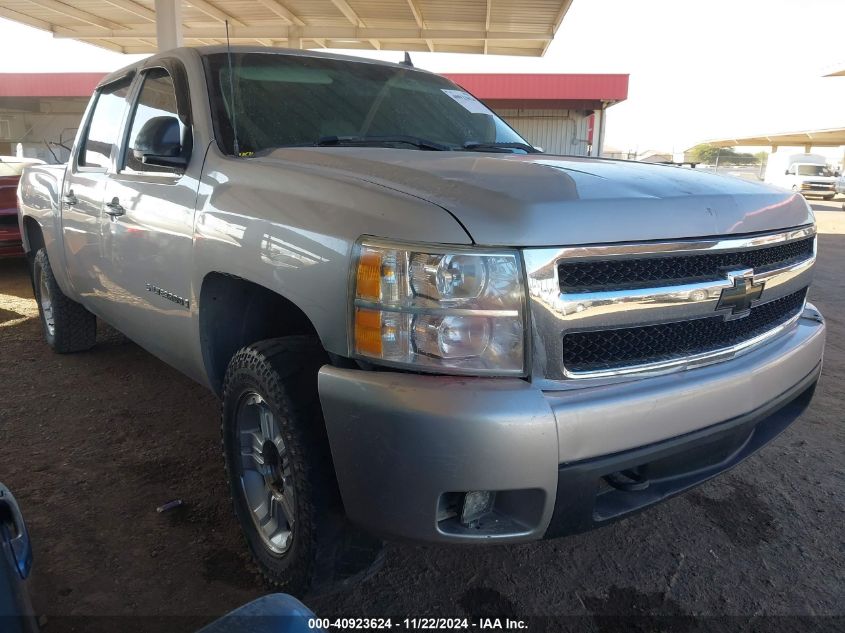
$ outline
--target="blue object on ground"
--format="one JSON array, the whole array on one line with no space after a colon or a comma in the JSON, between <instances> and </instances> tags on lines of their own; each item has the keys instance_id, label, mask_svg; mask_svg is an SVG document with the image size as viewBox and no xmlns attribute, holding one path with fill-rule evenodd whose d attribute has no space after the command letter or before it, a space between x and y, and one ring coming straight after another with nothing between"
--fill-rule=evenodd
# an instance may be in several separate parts
<instances>
[{"instance_id":1,"label":"blue object on ground","mask_svg":"<svg viewBox=\"0 0 845 633\"><path fill-rule=\"evenodd\" d=\"M0 483L0 630L4 633L34 633L38 627L34 617L25 581L29 574L32 563L32 551L27 530L17 502L7 488Z\"/></svg>"},{"instance_id":2,"label":"blue object on ground","mask_svg":"<svg viewBox=\"0 0 845 633\"><path fill-rule=\"evenodd\" d=\"M315 615L297 599L287 594L276 593L263 596L234 610L203 628L196 633L324 633L323 629L309 625L309 621L314 619Z\"/></svg>"}]
</instances>

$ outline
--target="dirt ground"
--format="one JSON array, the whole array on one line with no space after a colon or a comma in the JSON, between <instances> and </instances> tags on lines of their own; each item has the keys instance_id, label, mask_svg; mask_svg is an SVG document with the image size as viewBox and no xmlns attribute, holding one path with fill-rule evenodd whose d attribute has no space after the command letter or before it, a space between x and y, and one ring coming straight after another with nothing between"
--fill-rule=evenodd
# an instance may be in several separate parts
<instances>
[{"instance_id":1,"label":"dirt ground","mask_svg":"<svg viewBox=\"0 0 845 633\"><path fill-rule=\"evenodd\" d=\"M30 586L37 611L46 617L45 631L188 631L267 591L252 568L227 499L219 450L218 411L216 398L118 334L101 326L99 345L89 353L55 356L42 340L31 290L22 261L3 261L0 270L0 479L17 495L28 521L35 550L35 568ZM828 318L829 335L824 374L811 409L770 446L724 477L650 511L589 534L519 546L473 549L388 544L385 566L365 583L335 594L305 597L310 607L323 617L384 616L576 616L547 626L546 630L562 630L564 621L584 630L609 631L607 616L737 616L775 624L774 630L807 630L810 623L845 631L845 380L845 235L821 235L819 267L811 297ZM186 506L167 514L158 514L155 507L178 497ZM538 631L546 620L535 619L530 628Z\"/></svg>"}]
</instances>

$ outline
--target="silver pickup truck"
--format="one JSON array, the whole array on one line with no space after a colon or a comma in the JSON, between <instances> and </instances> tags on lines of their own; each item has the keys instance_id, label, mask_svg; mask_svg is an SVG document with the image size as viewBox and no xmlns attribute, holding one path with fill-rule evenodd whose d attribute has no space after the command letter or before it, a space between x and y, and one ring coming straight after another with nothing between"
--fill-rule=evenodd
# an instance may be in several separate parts
<instances>
[{"instance_id":1,"label":"silver pickup truck","mask_svg":"<svg viewBox=\"0 0 845 633\"><path fill-rule=\"evenodd\" d=\"M804 198L766 186L673 167L542 154L462 88L437 75L398 65L303 51L211 47L176 50L151 57L104 78L89 103L68 165L27 167L19 187L21 226L46 340L58 352L78 352L94 346L98 317L217 394L222 402L223 448L234 508L253 554L270 579L294 591L304 588L328 565L367 542L363 535L443 543L489 544L548 538L596 528L688 489L739 463L793 422L808 405L821 370L825 333L824 319L806 300L816 256L815 220Z\"/></svg>"}]
</instances>

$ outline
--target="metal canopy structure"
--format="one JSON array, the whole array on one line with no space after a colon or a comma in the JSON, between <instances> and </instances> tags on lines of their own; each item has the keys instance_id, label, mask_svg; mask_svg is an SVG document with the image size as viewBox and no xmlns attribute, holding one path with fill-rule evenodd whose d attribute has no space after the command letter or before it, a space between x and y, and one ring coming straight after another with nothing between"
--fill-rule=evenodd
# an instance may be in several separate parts
<instances>
[{"instance_id":1,"label":"metal canopy structure","mask_svg":"<svg viewBox=\"0 0 845 633\"><path fill-rule=\"evenodd\" d=\"M764 135L739 138L722 139L707 141L711 145L718 147L751 146L771 146L775 148L782 146L804 146L808 152L810 147L836 147L845 145L845 128L826 129Z\"/></svg>"},{"instance_id":2,"label":"metal canopy structure","mask_svg":"<svg viewBox=\"0 0 845 633\"><path fill-rule=\"evenodd\" d=\"M535 56L543 56L573 0L0 0L0 16L51 32L54 37L76 39L122 53L149 53L179 45L225 44L225 22L229 24L231 43L300 48L331 48L472 53Z\"/></svg>"}]
</instances>

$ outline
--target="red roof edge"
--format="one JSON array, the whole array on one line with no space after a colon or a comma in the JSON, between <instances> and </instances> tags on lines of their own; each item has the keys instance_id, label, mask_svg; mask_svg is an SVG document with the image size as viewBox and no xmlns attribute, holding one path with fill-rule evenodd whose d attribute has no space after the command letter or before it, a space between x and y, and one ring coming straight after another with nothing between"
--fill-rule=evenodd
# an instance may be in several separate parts
<instances>
[{"instance_id":1,"label":"red roof edge","mask_svg":"<svg viewBox=\"0 0 845 633\"><path fill-rule=\"evenodd\" d=\"M96 86L106 73L0 73L0 97L89 97L93 92Z\"/></svg>"},{"instance_id":2,"label":"red roof edge","mask_svg":"<svg viewBox=\"0 0 845 633\"><path fill-rule=\"evenodd\" d=\"M629 74L483 74L445 73L444 75L483 101L494 100L528 102L539 101L545 102L566 101L618 102L627 99Z\"/></svg>"},{"instance_id":3,"label":"red roof edge","mask_svg":"<svg viewBox=\"0 0 845 633\"><path fill-rule=\"evenodd\" d=\"M483 100L507 101L512 103L541 102L547 104L564 101L569 102L617 102L627 99L629 75L625 74L488 74L446 73L445 76ZM106 73L0 73L0 97L88 97Z\"/></svg>"}]
</instances>

